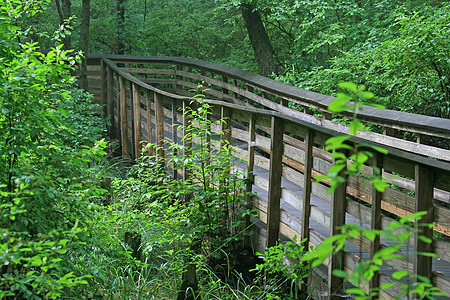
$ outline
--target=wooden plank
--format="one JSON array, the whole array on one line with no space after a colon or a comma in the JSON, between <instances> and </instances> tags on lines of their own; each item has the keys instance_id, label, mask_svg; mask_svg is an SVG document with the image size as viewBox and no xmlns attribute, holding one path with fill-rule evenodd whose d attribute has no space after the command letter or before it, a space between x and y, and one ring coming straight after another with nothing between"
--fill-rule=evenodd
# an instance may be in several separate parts
<instances>
[{"instance_id":1,"label":"wooden plank","mask_svg":"<svg viewBox=\"0 0 450 300\"><path fill-rule=\"evenodd\" d=\"M332 199L331 208L331 217L330 236L340 233L339 227L345 224L346 200L346 182L342 183L334 190ZM341 294L341 290L343 286L343 282L342 278L337 277L333 274L333 270L343 270L344 264L344 256L345 252L341 250L331 255L330 262L328 266L328 282L330 299L339 299L341 298L335 295ZM339 172L339 176L346 178L345 177L346 168L345 168Z\"/></svg>"},{"instance_id":2,"label":"wooden plank","mask_svg":"<svg viewBox=\"0 0 450 300\"><path fill-rule=\"evenodd\" d=\"M141 153L141 147L140 143L141 139L141 117L140 96L138 85L134 84L132 86L133 91L133 95L134 123L134 132L135 158L137 159L140 157Z\"/></svg>"},{"instance_id":3,"label":"wooden plank","mask_svg":"<svg viewBox=\"0 0 450 300\"><path fill-rule=\"evenodd\" d=\"M177 138L178 136L177 131L177 104L175 99L172 99L172 124L171 123L172 126L171 131L172 129L171 135L172 133L172 142L176 144L178 144ZM172 175L175 180L177 179L177 172L174 167L173 172L173 174ZM177 150L175 147L172 154L175 158L177 155Z\"/></svg>"},{"instance_id":4,"label":"wooden plank","mask_svg":"<svg viewBox=\"0 0 450 300\"><path fill-rule=\"evenodd\" d=\"M152 94L153 92L147 90L146 92L146 96L147 118L147 127L148 139L148 143L152 144L152 124L151 105L151 99L155 97ZM149 147L149 155L151 156L155 155L154 147L152 146L153 147Z\"/></svg>"},{"instance_id":5,"label":"wooden plank","mask_svg":"<svg viewBox=\"0 0 450 300\"><path fill-rule=\"evenodd\" d=\"M179 75L179 72L182 71L183 67L179 65L178 64L175 71L174 69L176 76L176 80L177 84L176 85L176 89L181 91L183 88L183 86L178 82L183 81L183 77Z\"/></svg>"},{"instance_id":6,"label":"wooden plank","mask_svg":"<svg viewBox=\"0 0 450 300\"><path fill-rule=\"evenodd\" d=\"M163 150L164 142L164 127L163 114L162 95L157 94L159 93L154 93L155 111L156 142L155 143L157 148L156 150L156 154L159 159L163 159L164 157L164 148Z\"/></svg>"},{"instance_id":7,"label":"wooden plank","mask_svg":"<svg viewBox=\"0 0 450 300\"><path fill-rule=\"evenodd\" d=\"M440 291L447 294L448 295L450 295L450 278L438 273L434 272L433 273L432 282L434 286L438 287Z\"/></svg>"},{"instance_id":8,"label":"wooden plank","mask_svg":"<svg viewBox=\"0 0 450 300\"><path fill-rule=\"evenodd\" d=\"M120 92L120 104L121 126L121 139L122 151L122 155L124 158L129 157L128 142L128 131L127 118L126 97L126 91L125 80L123 77L119 76Z\"/></svg>"},{"instance_id":9,"label":"wooden plank","mask_svg":"<svg viewBox=\"0 0 450 300\"><path fill-rule=\"evenodd\" d=\"M383 172L383 179L384 179L391 184L393 184L401 188L406 189L410 191L415 191L415 184L413 180L409 180L409 179L398 176L391 173ZM450 204L450 192L441 189L435 188L434 191L434 199Z\"/></svg>"},{"instance_id":10,"label":"wooden plank","mask_svg":"<svg viewBox=\"0 0 450 300\"><path fill-rule=\"evenodd\" d=\"M313 137L314 133L312 130L308 130L305 140L306 148L305 156L304 173L303 195L302 204L302 222L301 239L307 239L309 242L309 229L311 209L310 201L311 197L312 187L312 179L313 157Z\"/></svg>"},{"instance_id":11,"label":"wooden plank","mask_svg":"<svg viewBox=\"0 0 450 300\"><path fill-rule=\"evenodd\" d=\"M130 73L147 74L167 75L175 75L176 73L177 72L173 69L161 69L143 68L121 68L122 71Z\"/></svg>"},{"instance_id":12,"label":"wooden plank","mask_svg":"<svg viewBox=\"0 0 450 300\"><path fill-rule=\"evenodd\" d=\"M169 85L176 84L176 79L166 78L140 78L141 81L150 84L167 84Z\"/></svg>"},{"instance_id":13,"label":"wooden plank","mask_svg":"<svg viewBox=\"0 0 450 300\"><path fill-rule=\"evenodd\" d=\"M437 172L435 175L435 186L436 188L444 190L448 192L450 191L450 171L449 173L450 168L446 170L448 171L446 172Z\"/></svg>"},{"instance_id":14,"label":"wooden plank","mask_svg":"<svg viewBox=\"0 0 450 300\"><path fill-rule=\"evenodd\" d=\"M278 238L280 217L281 180L282 172L281 173L283 148L284 145L282 140L283 136L283 125L282 121L276 117L272 117L271 148L269 179L268 211L267 233L266 247L270 247L276 245L278 242Z\"/></svg>"},{"instance_id":15,"label":"wooden plank","mask_svg":"<svg viewBox=\"0 0 450 300\"><path fill-rule=\"evenodd\" d=\"M192 140L191 129L192 121L189 117L189 113L186 112L190 109L189 104L189 103L187 100L183 102L183 138L184 136L183 142L183 146L184 156L186 156L190 155L192 146ZM185 166L183 169L183 180L185 181L189 180L190 176L188 170Z\"/></svg>"},{"instance_id":16,"label":"wooden plank","mask_svg":"<svg viewBox=\"0 0 450 300\"><path fill-rule=\"evenodd\" d=\"M417 237L417 235L423 236L433 241L433 229L425 225L428 224L432 224L434 215L433 208L434 210L433 200L434 178L434 172L431 170L419 164L416 164L415 169L415 211L418 212L424 211L428 213L419 221L414 223L415 234L414 245L414 274L428 278L431 278L432 274L432 257L422 255L419 253L433 253L433 243L427 243ZM416 282L419 279L415 278Z\"/></svg>"},{"instance_id":17,"label":"wooden plank","mask_svg":"<svg viewBox=\"0 0 450 300\"><path fill-rule=\"evenodd\" d=\"M255 116L251 115L249 122L248 143L247 167L246 174L247 179L246 188L246 201L245 205L247 209L251 209L252 205L252 191L254 179L254 175L253 173L254 169L255 153L255 135L256 123ZM244 241L243 239L244 248L250 247L250 239L248 234L246 234L251 224L249 214L245 218L245 224L246 231L244 234Z\"/></svg>"},{"instance_id":18,"label":"wooden plank","mask_svg":"<svg viewBox=\"0 0 450 300\"><path fill-rule=\"evenodd\" d=\"M371 218L371 229L377 230L381 230L382 223L381 218L381 214L382 192L380 192L373 187L372 195ZM376 171L381 172L383 163L382 162L383 157L379 153L375 153L373 160L372 176L381 176L381 174ZM371 260L375 255L380 249L380 236L377 235L371 243L370 248L370 253ZM378 271L376 271L373 276L369 283L369 289L378 289L380 284L380 275Z\"/></svg>"},{"instance_id":19,"label":"wooden plank","mask_svg":"<svg viewBox=\"0 0 450 300\"><path fill-rule=\"evenodd\" d=\"M108 130L109 135L111 139L113 139L117 138L117 133L115 121L115 113L114 84L113 73L111 69L112 68L107 67L107 100L107 116L109 117Z\"/></svg>"},{"instance_id":20,"label":"wooden plank","mask_svg":"<svg viewBox=\"0 0 450 300\"><path fill-rule=\"evenodd\" d=\"M221 132L222 130L221 145L222 147L225 146L229 145L231 140L231 113L230 109L226 107L222 107L221 110L221 126L222 124Z\"/></svg>"},{"instance_id":21,"label":"wooden plank","mask_svg":"<svg viewBox=\"0 0 450 300\"><path fill-rule=\"evenodd\" d=\"M230 94L229 93L229 89L225 87L225 86L229 86L229 81L227 76L222 75L222 81L224 84L224 87L222 87L222 93L226 95Z\"/></svg>"},{"instance_id":22,"label":"wooden plank","mask_svg":"<svg viewBox=\"0 0 450 300\"><path fill-rule=\"evenodd\" d=\"M394 136L384 135L368 131L359 131L356 135L360 138L376 142L384 145L429 157L432 157L447 161L450 161L450 150L440 148L409 141L393 137ZM321 124L323 127L332 129L342 133L349 134L348 126L334 122L326 120L322 120Z\"/></svg>"},{"instance_id":23,"label":"wooden plank","mask_svg":"<svg viewBox=\"0 0 450 300\"><path fill-rule=\"evenodd\" d=\"M102 59L101 62L101 94L102 100L101 104L102 108L102 117L104 120L107 116L107 105L108 101L107 88L107 70L106 72L107 66Z\"/></svg>"}]
</instances>

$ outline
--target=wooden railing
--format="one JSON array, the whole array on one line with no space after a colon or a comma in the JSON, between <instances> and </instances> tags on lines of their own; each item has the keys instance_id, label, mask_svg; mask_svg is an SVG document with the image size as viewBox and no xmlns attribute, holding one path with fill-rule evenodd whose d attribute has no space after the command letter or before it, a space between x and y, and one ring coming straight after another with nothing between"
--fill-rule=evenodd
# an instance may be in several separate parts
<instances>
[{"instance_id":1,"label":"wooden railing","mask_svg":"<svg viewBox=\"0 0 450 300\"><path fill-rule=\"evenodd\" d=\"M216 116L227 120L228 135L224 135L235 147L235 155L246 160L248 171L254 178L254 183L247 188L258 192L253 198L253 207L257 210L259 219L266 224L259 250L274 245L279 241L279 233L291 239L295 236L308 239L310 245L316 246L352 217L374 229L383 229L397 216L406 215L419 211L428 211L421 222L435 224L433 229L421 233L434 241L430 245L414 237L411 241L415 252L435 252L440 260L417 254L410 260L394 259L388 262L393 270L406 270L427 277L444 292L450 294L450 244L448 240L450 232L450 154L448 147L450 135L450 120L365 107L359 117L361 121L379 126L380 133L364 132L358 136L357 143L363 142L385 148L390 152L386 155L374 154L374 160L362 170L367 174L373 174L376 168L382 169L384 178L392 185L382 194L360 179L351 177L331 194L327 193L328 183L317 183L311 177L327 173L333 162L329 152L324 150L325 140L349 131L347 127L331 120L351 117L350 112L337 116L326 109L333 98L282 84L258 75L228 67L184 58L114 56L89 55L90 87L104 108L104 116L111 116L110 136L121 141L123 156L137 158L140 154L140 142L145 141L160 145L160 157L173 155L163 147L164 141L180 142L183 134L175 125L186 121L181 112L192 101L193 89L199 89L199 82L203 85L202 92L207 96ZM331 273L334 268L351 272L359 259L349 251L341 251L324 263L329 274L321 274L319 269L315 275L323 277L327 295L335 295L342 286L342 280ZM372 242L363 238L352 245L370 255L386 246L379 239ZM392 281L391 277L382 272L371 281L369 286L376 287L383 283ZM394 287L380 292L383 299L393 298L399 291ZM400 133L417 136L417 141L408 141L392 136ZM425 140L438 141L442 148L417 142ZM301 193L288 187L287 182L301 189ZM320 197L320 206L312 200ZM280 202L289 207L282 209ZM317 227L326 228L325 233ZM312 227L312 222L321 226Z\"/></svg>"}]
</instances>

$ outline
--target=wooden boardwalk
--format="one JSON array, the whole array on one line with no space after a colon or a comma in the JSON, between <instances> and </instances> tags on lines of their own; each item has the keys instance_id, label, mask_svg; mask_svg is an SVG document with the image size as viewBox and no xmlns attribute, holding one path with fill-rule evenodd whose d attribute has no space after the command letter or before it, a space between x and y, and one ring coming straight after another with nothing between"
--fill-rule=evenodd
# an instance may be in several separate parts
<instances>
[{"instance_id":1,"label":"wooden boardwalk","mask_svg":"<svg viewBox=\"0 0 450 300\"><path fill-rule=\"evenodd\" d=\"M331 121L351 114L334 115L326 109L332 98L281 84L257 75L227 67L183 58L107 56L90 55L91 68L90 85L94 93L104 105L104 115L111 115L113 120L109 129L112 138L121 139L123 156L137 157L139 141L146 140L162 146L164 140L180 141L183 133L172 125L187 122L178 111L191 102L192 90L202 81L210 89L203 91L214 110L215 117L227 120L225 129L230 131L221 138L228 139L235 147L236 157L245 159L235 164L242 169L250 168L254 175L254 185L246 187L254 191L253 206L258 212L260 230L255 230L253 242L259 251L284 239L291 239L295 236L308 238L310 246L320 245L326 237L337 232L337 227L348 222L359 223L375 229L383 229L397 216L407 215L417 211L427 211L423 221L435 224L433 229L422 233L434 240L432 244L422 243L415 237L400 250L406 258L390 260L382 271L370 284L374 287L393 280L390 276L395 270L406 270L429 278L443 291L450 294L450 185L450 150L424 144L431 138L440 138L444 145L450 141L450 120L365 108L359 117L363 122L381 125L384 133L362 132L356 142L370 143L389 149L389 155L379 156L362 170L366 174L372 174L374 165L383 170L383 175L392 185L382 195L358 178L349 178L346 184L331 194L327 193L327 183L315 183L311 177L326 173L333 162L329 152L323 150L327 138L348 132L347 126ZM384 240L372 242L363 238L359 242L347 243L345 250L333 256L315 271L315 279L310 281L310 286L316 285L316 298L340 298L343 281L331 275L331 269L342 269L350 273L358 261L369 258L372 253L388 245ZM400 292L396 287L381 291L381 298L388 299L395 297ZM405 141L395 137L407 131L417 135L417 141ZM416 251L435 252L439 258L433 259L417 254ZM160 155L171 156L170 152L162 150ZM122 63L122 69L114 63Z\"/></svg>"}]
</instances>

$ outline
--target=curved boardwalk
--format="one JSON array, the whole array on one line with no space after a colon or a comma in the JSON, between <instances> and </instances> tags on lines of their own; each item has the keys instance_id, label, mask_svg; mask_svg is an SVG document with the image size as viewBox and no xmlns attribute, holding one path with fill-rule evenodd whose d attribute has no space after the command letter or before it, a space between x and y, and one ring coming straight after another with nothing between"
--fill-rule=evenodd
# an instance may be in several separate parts
<instances>
[{"instance_id":1,"label":"curved boardwalk","mask_svg":"<svg viewBox=\"0 0 450 300\"><path fill-rule=\"evenodd\" d=\"M373 287L393 280L389 275L396 270L406 270L429 278L443 291L450 294L450 189L450 120L365 107L359 117L364 123L377 125L381 133L360 132L356 143L367 143L388 149L388 155L374 154L374 158L362 171L370 176L374 171L374 166L383 170L383 175L391 185L382 195L360 179L351 177L331 194L327 194L328 183L315 183L311 177L326 173L334 161L324 148L325 141L330 137L348 133L347 127L332 120L351 116L351 111L336 115L326 109L333 98L282 84L258 75L228 67L184 58L112 56L90 55L90 88L104 107L104 114L112 116L110 136L121 141L123 155L135 158L139 156L138 142L145 140L162 146L165 140L180 142L184 133L172 124L187 124L181 113L182 109L190 104L194 89L203 81L208 90L202 90L214 110L213 115L227 121L217 131L226 130L222 138L230 141L236 151L236 167L248 170L255 182L246 189L255 192L253 207L257 209L259 220L253 231L252 240L259 251L284 239L296 236L308 239L310 246L318 245L327 237L337 232L337 227L348 222L359 223L375 229L383 229L397 216L407 215L417 211L428 211L422 221L434 224L434 228L422 233L433 240L432 244L423 243L415 237L400 250L406 259L393 259L369 284ZM332 269L342 269L351 273L356 263L367 258L376 251L388 245L384 240L371 242L363 238L346 246L345 250L334 255L315 271L309 282L310 288L314 285L316 298L338 298L343 295L341 280L330 273ZM382 299L391 299L400 292L395 287L381 292ZM407 141L396 137L410 132L417 140ZM432 259L414 252L435 252L439 258ZM440 138L442 149L426 143ZM162 148L158 154L168 156L173 154Z\"/></svg>"}]
</instances>

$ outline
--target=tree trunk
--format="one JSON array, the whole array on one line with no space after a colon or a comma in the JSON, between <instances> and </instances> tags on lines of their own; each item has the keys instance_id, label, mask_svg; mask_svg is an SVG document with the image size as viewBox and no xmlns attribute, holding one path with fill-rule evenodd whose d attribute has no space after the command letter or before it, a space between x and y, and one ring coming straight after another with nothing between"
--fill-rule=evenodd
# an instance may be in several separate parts
<instances>
[{"instance_id":1,"label":"tree trunk","mask_svg":"<svg viewBox=\"0 0 450 300\"><path fill-rule=\"evenodd\" d=\"M64 23L64 20L66 20L71 17L71 0L62 0L62 4L60 0L55 0L55 2L59 17L60 21L60 25ZM66 35L63 39L64 49L67 50L71 49L71 35Z\"/></svg>"},{"instance_id":2,"label":"tree trunk","mask_svg":"<svg viewBox=\"0 0 450 300\"><path fill-rule=\"evenodd\" d=\"M276 72L276 65L275 61L273 48L268 35L261 19L260 13L251 5L245 4L241 4L240 8L249 37L252 48L253 48L258 67L259 72L261 75L268 76Z\"/></svg>"},{"instance_id":3,"label":"tree trunk","mask_svg":"<svg viewBox=\"0 0 450 300\"><path fill-rule=\"evenodd\" d=\"M87 71L87 56L89 44L89 30L90 8L90 0L82 0L82 8L81 31L81 39L80 43L81 49L84 53L84 57L82 58L82 62L80 70L80 75L79 79L80 87L81 88L87 91L88 90Z\"/></svg>"},{"instance_id":4,"label":"tree trunk","mask_svg":"<svg viewBox=\"0 0 450 300\"><path fill-rule=\"evenodd\" d=\"M67 19L71 17L71 0L62 0L62 10L63 14L65 17L65 19ZM72 45L71 44L71 35L66 35L64 39L63 38L64 48L67 50L71 49Z\"/></svg>"},{"instance_id":5,"label":"tree trunk","mask_svg":"<svg viewBox=\"0 0 450 300\"><path fill-rule=\"evenodd\" d=\"M117 3L117 36L118 40L117 47L117 54L122 55L126 54L125 53L125 45L123 41L124 37L125 27L125 4L126 0L118 0Z\"/></svg>"}]
</instances>

